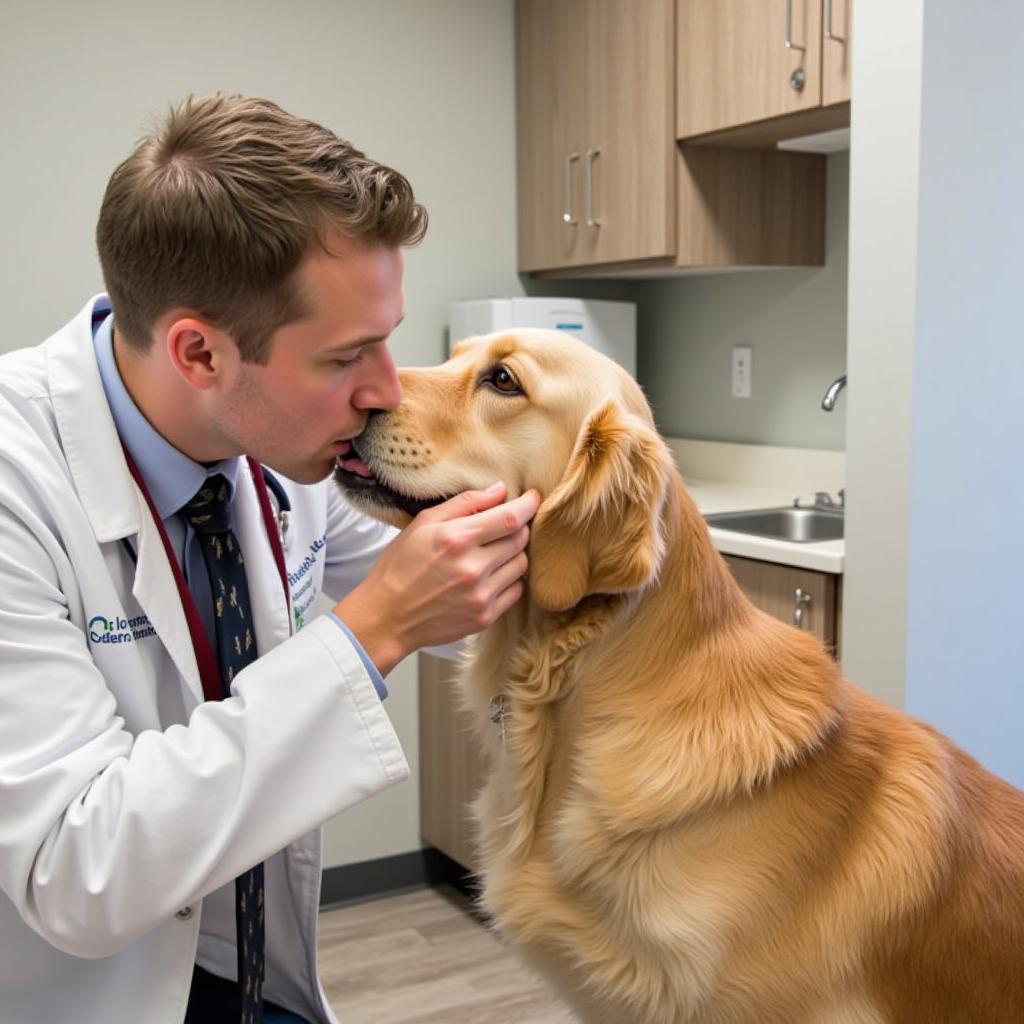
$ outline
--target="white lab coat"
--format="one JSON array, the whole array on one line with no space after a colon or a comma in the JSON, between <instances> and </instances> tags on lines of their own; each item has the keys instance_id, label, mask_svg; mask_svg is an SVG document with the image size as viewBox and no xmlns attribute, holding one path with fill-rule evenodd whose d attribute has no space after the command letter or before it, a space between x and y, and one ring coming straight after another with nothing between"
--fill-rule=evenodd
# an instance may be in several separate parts
<instances>
[{"instance_id":1,"label":"white lab coat","mask_svg":"<svg viewBox=\"0 0 1024 1024\"><path fill-rule=\"evenodd\" d=\"M236 677L230 699L205 704L186 621L157 530L126 465L95 364L90 326L94 299L70 324L37 348L17 351L0 359L0 1024L169 1024L183 1020L195 960L222 974L234 975L232 879L255 862L266 859L267 951L266 995L317 1022L334 1021L317 978L315 940L320 878L320 824L345 808L407 777L408 769L396 735L357 653L334 622L316 618L289 639L294 611L287 606L248 469L242 464L235 506L261 658ZM295 607L312 617L321 590L338 597L360 580L393 533L352 511L328 483L306 488L283 480L293 506L285 551ZM135 566L121 539L129 538L139 558Z\"/></svg>"}]
</instances>

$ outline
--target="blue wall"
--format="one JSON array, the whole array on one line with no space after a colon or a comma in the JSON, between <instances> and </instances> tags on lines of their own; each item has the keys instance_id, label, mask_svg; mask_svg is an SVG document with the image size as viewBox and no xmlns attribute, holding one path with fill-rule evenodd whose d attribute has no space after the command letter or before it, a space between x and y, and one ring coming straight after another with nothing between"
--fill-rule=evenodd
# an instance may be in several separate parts
<instances>
[{"instance_id":1,"label":"blue wall","mask_svg":"<svg viewBox=\"0 0 1024 1024\"><path fill-rule=\"evenodd\" d=\"M1024 285L1024 195L1020 187L1024 142L1006 118L1024 102L1024 66L1017 51L1024 32L1024 7L1002 4L998 33L968 5L941 0L925 7L922 112L918 306L914 361L908 603L907 708L950 735L992 770L1024 788L1024 384L1024 343L1021 326Z\"/></svg>"}]
</instances>

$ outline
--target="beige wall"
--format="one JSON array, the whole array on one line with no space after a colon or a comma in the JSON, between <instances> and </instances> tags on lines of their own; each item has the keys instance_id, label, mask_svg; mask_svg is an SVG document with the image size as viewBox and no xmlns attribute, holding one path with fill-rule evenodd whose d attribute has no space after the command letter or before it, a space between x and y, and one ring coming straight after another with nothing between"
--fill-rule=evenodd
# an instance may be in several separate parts
<instances>
[{"instance_id":1,"label":"beige wall","mask_svg":"<svg viewBox=\"0 0 1024 1024\"><path fill-rule=\"evenodd\" d=\"M97 209L108 176L148 123L186 93L225 90L264 95L299 114L321 120L374 156L404 171L432 214L428 239L408 258L406 280L407 317L392 345L399 363L421 364L439 361L444 350L448 301L488 293L522 293L515 272L514 92L511 0L374 0L295 0L287 5L263 0L180 1L172 5L103 0L88 5L41 1L0 8L0 99L4 108L0 184L0 269L5 284L3 350L37 342L69 318L101 285L93 238ZM345 814L327 827L326 863L339 864L416 849L420 843L416 778ZM415 666L412 659L392 673L388 706L412 764L417 764Z\"/></svg>"}]
</instances>

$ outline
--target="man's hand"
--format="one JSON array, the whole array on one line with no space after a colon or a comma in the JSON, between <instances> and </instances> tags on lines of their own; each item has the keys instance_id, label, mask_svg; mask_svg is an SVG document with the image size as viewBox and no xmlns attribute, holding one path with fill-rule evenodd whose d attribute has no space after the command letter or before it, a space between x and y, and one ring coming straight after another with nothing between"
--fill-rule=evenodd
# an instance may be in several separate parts
<instances>
[{"instance_id":1,"label":"man's hand","mask_svg":"<svg viewBox=\"0 0 1024 1024\"><path fill-rule=\"evenodd\" d=\"M383 553L366 579L333 609L352 631L383 676L401 660L418 648L447 643L487 628L521 597L527 560L524 550L530 537L527 524L536 513L540 501L537 491L529 491L512 501L500 505L507 491L501 482L484 491L467 491L418 515Z\"/></svg>"}]
</instances>

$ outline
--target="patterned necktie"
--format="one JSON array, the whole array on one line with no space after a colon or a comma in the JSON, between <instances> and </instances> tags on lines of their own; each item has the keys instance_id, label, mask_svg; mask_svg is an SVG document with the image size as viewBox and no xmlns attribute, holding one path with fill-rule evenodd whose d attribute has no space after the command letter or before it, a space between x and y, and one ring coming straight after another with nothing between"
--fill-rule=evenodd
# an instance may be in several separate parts
<instances>
[{"instance_id":1,"label":"patterned necktie","mask_svg":"<svg viewBox=\"0 0 1024 1024\"><path fill-rule=\"evenodd\" d=\"M230 694L230 684L236 674L256 658L256 646L243 556L236 537L230 528L228 482L221 474L208 478L195 497L182 508L182 514L197 535L208 574L213 601L217 655L225 697ZM260 1024L263 1014L261 990L264 976L264 871L262 862L236 879L236 935L242 1024Z\"/></svg>"}]
</instances>

